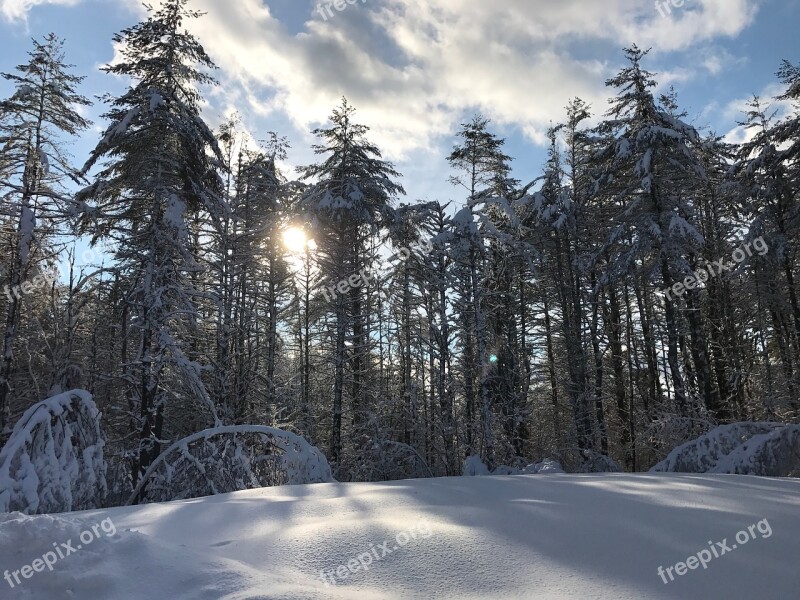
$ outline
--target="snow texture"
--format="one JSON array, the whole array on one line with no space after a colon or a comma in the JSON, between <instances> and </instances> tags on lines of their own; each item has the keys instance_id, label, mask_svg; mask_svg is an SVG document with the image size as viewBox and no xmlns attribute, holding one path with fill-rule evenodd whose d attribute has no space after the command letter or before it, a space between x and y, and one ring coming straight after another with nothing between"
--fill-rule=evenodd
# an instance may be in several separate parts
<instances>
[{"instance_id":1,"label":"snow texture","mask_svg":"<svg viewBox=\"0 0 800 600\"><path fill-rule=\"evenodd\" d=\"M67 515L26 517L16 514L0 517L0 559L3 568L18 569L92 525L111 517L118 534L101 538L56 564L53 572L36 573L13 591L1 580L3 600L141 600L145 598L172 600L516 600L549 599L635 600L784 599L797 598L797 557L800 526L800 482L733 476L654 474L607 474L425 479L379 483L338 483L258 489L210 498ZM753 541L665 585L656 572L707 548L707 540L732 540L736 533L767 517L774 535ZM389 540L391 554L334 585L324 585L320 573L340 566ZM424 521L431 534L392 551L397 535Z\"/></svg>"}]
</instances>

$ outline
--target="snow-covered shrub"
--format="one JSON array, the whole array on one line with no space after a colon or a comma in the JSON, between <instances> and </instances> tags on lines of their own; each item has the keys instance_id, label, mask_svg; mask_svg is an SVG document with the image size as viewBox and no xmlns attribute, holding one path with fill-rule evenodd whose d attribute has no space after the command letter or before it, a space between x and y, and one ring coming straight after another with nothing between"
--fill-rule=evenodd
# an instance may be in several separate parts
<instances>
[{"instance_id":1,"label":"snow-covered shrub","mask_svg":"<svg viewBox=\"0 0 800 600\"><path fill-rule=\"evenodd\" d=\"M385 481L434 477L433 473L426 462L414 447L404 443L385 439L383 440L371 440L353 457L349 461L348 470L354 481Z\"/></svg>"},{"instance_id":2,"label":"snow-covered shrub","mask_svg":"<svg viewBox=\"0 0 800 600\"><path fill-rule=\"evenodd\" d=\"M522 470L523 474L561 474L565 473L561 465L558 461L551 459L545 459L527 466Z\"/></svg>"},{"instance_id":3,"label":"snow-covered shrub","mask_svg":"<svg viewBox=\"0 0 800 600\"><path fill-rule=\"evenodd\" d=\"M504 465L500 465L489 471L488 467L483 463L479 456L470 456L464 461L463 476L511 475L536 474L548 474L565 473L558 461L547 459L534 463L528 465L522 469Z\"/></svg>"},{"instance_id":4,"label":"snow-covered shrub","mask_svg":"<svg viewBox=\"0 0 800 600\"><path fill-rule=\"evenodd\" d=\"M595 451L587 450L582 450L583 463L574 471L577 473L618 473L624 470L609 456Z\"/></svg>"},{"instance_id":5,"label":"snow-covered shrub","mask_svg":"<svg viewBox=\"0 0 800 600\"><path fill-rule=\"evenodd\" d=\"M658 413L647 426L637 433L637 446L640 450L640 455L650 457L643 460L657 462L664 459L671 450L708 432L719 426L718 422L704 410L694 405L691 416L683 416L672 413L664 412Z\"/></svg>"},{"instance_id":6,"label":"snow-covered shrub","mask_svg":"<svg viewBox=\"0 0 800 600\"><path fill-rule=\"evenodd\" d=\"M723 458L714 468L715 473L744 474L777 477L800 477L800 425L788 425L770 432L754 436Z\"/></svg>"},{"instance_id":7,"label":"snow-covered shrub","mask_svg":"<svg viewBox=\"0 0 800 600\"><path fill-rule=\"evenodd\" d=\"M613 458L607 455L597 451L572 447L550 450L550 457L542 462L552 461L552 463L564 473L579 474L604 473L610 473L623 472L623 470Z\"/></svg>"},{"instance_id":8,"label":"snow-covered shrub","mask_svg":"<svg viewBox=\"0 0 800 600\"><path fill-rule=\"evenodd\" d=\"M719 427L695 440L686 443L676 448L661 462L652 468L650 472L712 473L791 477L800 477L800 425L786 425L774 423L736 423Z\"/></svg>"},{"instance_id":9,"label":"snow-covered shrub","mask_svg":"<svg viewBox=\"0 0 800 600\"><path fill-rule=\"evenodd\" d=\"M0 452L0 511L17 511L28 514L74 511L99 507L106 493L106 467L103 454L104 438L100 425L100 414L89 392L82 390L73 390L50 398L31 406L16 424L8 441Z\"/></svg>"},{"instance_id":10,"label":"snow-covered shrub","mask_svg":"<svg viewBox=\"0 0 800 600\"><path fill-rule=\"evenodd\" d=\"M483 476L491 474L488 468L483 462L480 457L481 456L473 455L466 458L464 462L462 473L463 476Z\"/></svg>"},{"instance_id":11,"label":"snow-covered shrub","mask_svg":"<svg viewBox=\"0 0 800 600\"><path fill-rule=\"evenodd\" d=\"M729 454L735 449L754 436L773 431L781 425L772 423L735 423L733 424L720 426L697 438L674 448L665 459L652 468L650 472L670 472L703 473L710 471L721 459Z\"/></svg>"},{"instance_id":12,"label":"snow-covered shrub","mask_svg":"<svg viewBox=\"0 0 800 600\"><path fill-rule=\"evenodd\" d=\"M251 425L241 425L212 428L196 433L176 442L159 455L141 478L128 503L160 502L220 494L249 489L283 485L334 482L330 467L323 453L300 436L271 427Z\"/></svg>"}]
</instances>

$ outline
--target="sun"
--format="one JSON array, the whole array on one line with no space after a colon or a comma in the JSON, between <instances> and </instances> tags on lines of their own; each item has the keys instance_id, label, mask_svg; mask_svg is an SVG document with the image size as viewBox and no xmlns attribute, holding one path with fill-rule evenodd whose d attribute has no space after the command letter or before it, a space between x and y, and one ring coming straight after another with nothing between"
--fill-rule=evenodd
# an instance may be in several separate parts
<instances>
[{"instance_id":1,"label":"sun","mask_svg":"<svg viewBox=\"0 0 800 600\"><path fill-rule=\"evenodd\" d=\"M283 233L283 242L286 249L293 253L299 254L300 253L305 252L306 249L311 247L312 241L308 239L307 235L303 229L295 227L288 227Z\"/></svg>"}]
</instances>

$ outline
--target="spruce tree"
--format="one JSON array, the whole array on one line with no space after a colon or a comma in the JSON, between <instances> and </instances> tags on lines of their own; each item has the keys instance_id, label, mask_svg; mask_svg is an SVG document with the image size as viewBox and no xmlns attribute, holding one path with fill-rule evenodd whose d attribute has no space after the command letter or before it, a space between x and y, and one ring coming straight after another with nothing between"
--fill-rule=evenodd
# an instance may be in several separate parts
<instances>
[{"instance_id":1,"label":"spruce tree","mask_svg":"<svg viewBox=\"0 0 800 600\"><path fill-rule=\"evenodd\" d=\"M634 46L625 50L629 64L616 76L607 81L607 85L619 91L597 133L607 138L606 146L597 153L595 166L601 173L602 195L618 212L618 222L609 228L603 249L610 258L605 277L608 283L621 282L639 263L649 270L651 281L664 291L693 273L693 257L700 254L704 244L695 208L694 190L702 186L707 179L700 154L701 138L695 128L683 122L672 99L664 96L659 104L652 91L656 84L653 74L641 67L647 52ZM695 404L680 354L681 309L685 302L690 332L690 348L697 385L696 395L702 399L701 409L716 412L722 409L718 393L711 379L705 331L694 307L698 301L699 291L690 289L683 298L667 293L663 298L668 338L667 358L678 412L685 417L691 413Z\"/></svg>"},{"instance_id":2,"label":"spruce tree","mask_svg":"<svg viewBox=\"0 0 800 600\"><path fill-rule=\"evenodd\" d=\"M481 457L491 469L494 464L496 443L493 428L493 408L491 404L490 381L493 376L493 364L490 360L490 347L493 343L486 311L488 307L485 298L485 283L487 252L484 230L477 218L476 210L490 197L503 192L508 180L510 158L502 150L505 141L489 131L489 120L477 114L469 123L463 124L457 135L460 139L448 158L449 165L460 174L450 178L450 182L465 189L469 194L464 208L457 213L453 221L453 255L458 279L459 301L456 306L460 313L462 336L463 367L468 453L477 451L473 437L473 421L476 410L475 382L477 382L480 401L480 417Z\"/></svg>"},{"instance_id":3,"label":"spruce tree","mask_svg":"<svg viewBox=\"0 0 800 600\"><path fill-rule=\"evenodd\" d=\"M5 267L5 283L12 292L6 306L5 328L0 356L0 437L8 424L17 327L20 319L20 286L44 270L47 262L53 263L57 259L52 244L54 236L62 232L71 215L68 193L64 183L79 178L66 150L66 142L90 126L90 122L80 114L81 109L92 104L76 90L84 78L69 73L73 66L65 63L63 42L52 33L40 41L34 40L28 62L17 67L16 72L1 75L15 87L13 95L0 103L0 196L2 200L1 218L8 224L4 229L11 236L3 242L8 251Z\"/></svg>"},{"instance_id":4,"label":"spruce tree","mask_svg":"<svg viewBox=\"0 0 800 600\"><path fill-rule=\"evenodd\" d=\"M111 108L105 116L111 123L85 166L84 172L103 161L94 183L79 194L80 201L93 204L85 210L98 235L111 238L116 246L116 270L127 283L125 298L131 313L131 331L136 333L133 369L127 376L134 405L138 408L140 445L134 470L141 475L160 453L161 440L175 432L164 422L171 402L205 405L206 421L217 421L216 414L201 377L202 366L188 355L200 316L197 310L200 294L194 283L195 275L204 269L196 260L196 248L189 226L201 212L217 223L226 209L220 199L221 182L217 170L221 157L215 137L200 115L201 97L197 87L215 83L208 73L215 66L195 37L184 29L184 21L200 15L186 9L187 0L168 0L157 10L151 8L148 19L116 35L113 40L120 46L121 62L103 68L106 72L130 79L130 87L119 97L106 99Z\"/></svg>"},{"instance_id":5,"label":"spruce tree","mask_svg":"<svg viewBox=\"0 0 800 600\"><path fill-rule=\"evenodd\" d=\"M387 209L397 196L406 193L396 181L400 176L391 163L383 160L380 150L366 138L369 128L353 121L354 109L345 98L330 116L331 126L312 132L322 140L312 148L322 158L320 162L298 169L303 180L311 180L312 184L303 196L302 207L311 215L316 246L315 254L322 277L321 288L333 317L329 335L333 345L334 393L329 457L338 467L342 456L342 439L345 384L350 383L352 426L360 436L353 441L356 447L365 442L363 427L368 411L366 381L371 369L371 349L373 345L365 309L370 289L369 275L375 260L374 241L386 224ZM359 276L358 286L347 285L348 280Z\"/></svg>"}]
</instances>

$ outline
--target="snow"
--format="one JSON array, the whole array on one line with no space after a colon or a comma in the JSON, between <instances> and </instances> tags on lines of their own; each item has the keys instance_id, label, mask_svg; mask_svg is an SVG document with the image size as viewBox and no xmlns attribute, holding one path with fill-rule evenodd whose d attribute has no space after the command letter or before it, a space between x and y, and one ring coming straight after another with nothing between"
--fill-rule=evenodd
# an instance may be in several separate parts
<instances>
[{"instance_id":1,"label":"snow","mask_svg":"<svg viewBox=\"0 0 800 600\"><path fill-rule=\"evenodd\" d=\"M462 471L462 475L466 477L485 476L536 474L553 474L564 473L562 466L558 461L551 459L547 459L534 463L528 465L523 469L502 465L495 467L491 472L479 456L474 455L465 459Z\"/></svg>"},{"instance_id":2,"label":"snow","mask_svg":"<svg viewBox=\"0 0 800 600\"><path fill-rule=\"evenodd\" d=\"M50 173L50 165L49 158L47 154L41 147L38 152L39 156L39 161L44 175Z\"/></svg>"},{"instance_id":3,"label":"snow","mask_svg":"<svg viewBox=\"0 0 800 600\"><path fill-rule=\"evenodd\" d=\"M465 459L462 471L463 476L485 476L490 474L488 467L483 463L480 457L476 455L472 455Z\"/></svg>"},{"instance_id":4,"label":"snow","mask_svg":"<svg viewBox=\"0 0 800 600\"><path fill-rule=\"evenodd\" d=\"M719 426L703 436L677 447L662 461L652 468L650 472L678 472L780 476L800 476L800 425L786 425L774 423L755 423L747 422Z\"/></svg>"},{"instance_id":5,"label":"snow","mask_svg":"<svg viewBox=\"0 0 800 600\"><path fill-rule=\"evenodd\" d=\"M524 471L527 474L551 474L564 473L562 466L557 461L550 459L546 459L527 466Z\"/></svg>"},{"instance_id":6,"label":"snow","mask_svg":"<svg viewBox=\"0 0 800 600\"><path fill-rule=\"evenodd\" d=\"M705 241L701 233L694 226L681 216L677 215L672 215L669 227L670 233L677 237L688 237L692 239L699 245L704 245Z\"/></svg>"},{"instance_id":7,"label":"snow","mask_svg":"<svg viewBox=\"0 0 800 600\"><path fill-rule=\"evenodd\" d=\"M25 204L21 207L19 240L18 244L20 261L23 266L27 266L30 256L33 243L34 233L36 229L36 219L35 214L29 205Z\"/></svg>"},{"instance_id":8,"label":"snow","mask_svg":"<svg viewBox=\"0 0 800 600\"><path fill-rule=\"evenodd\" d=\"M139 501L140 492L146 484L148 498L161 499L181 499L273 485L335 482L325 455L302 437L276 428L253 425L215 427L193 434L176 442L162 452L141 478L128 503ZM245 437L249 437L249 444L245 444Z\"/></svg>"},{"instance_id":9,"label":"snow","mask_svg":"<svg viewBox=\"0 0 800 600\"><path fill-rule=\"evenodd\" d=\"M157 91L154 90L150 92L149 101L149 110L152 112L158 107L164 103L164 99L162 95Z\"/></svg>"},{"instance_id":10,"label":"snow","mask_svg":"<svg viewBox=\"0 0 800 600\"><path fill-rule=\"evenodd\" d=\"M362 484L338 483L274 487L186 501L50 516L26 517L16 513L0 517L0 568L13 570L30 563L51 548L110 517L117 535L102 537L55 564L53 572L36 573L13 591L1 580L3 599L139 600L147 598L230 600L399 599L425 598L469 600L549 598L633 599L794 598L800 581L795 564L800 544L800 481L737 476L616 474L612 475L526 475L510 477L463 477ZM667 568L708 547L708 540L732 542L737 532L767 518L774 535L758 538L665 585L656 572L660 566ZM325 585L320 575L388 542L391 553L338 583ZM394 550L398 536L421 530L427 531Z\"/></svg>"},{"instance_id":11,"label":"snow","mask_svg":"<svg viewBox=\"0 0 800 600\"><path fill-rule=\"evenodd\" d=\"M103 146L109 143L116 137L125 135L134 119L140 114L140 107L135 107L130 109L119 122L109 127L99 145Z\"/></svg>"},{"instance_id":12,"label":"snow","mask_svg":"<svg viewBox=\"0 0 800 600\"><path fill-rule=\"evenodd\" d=\"M100 427L100 414L89 392L82 390L74 390L49 398L30 407L17 422L10 437L0 452L0 511L17 510L27 513L50 512L66 507L73 509L94 508L106 493L105 466L103 450L105 442Z\"/></svg>"},{"instance_id":13,"label":"snow","mask_svg":"<svg viewBox=\"0 0 800 600\"><path fill-rule=\"evenodd\" d=\"M22 84L24 85L19 86L17 90L17 95L21 98L28 98L36 95L36 90L31 86L27 84Z\"/></svg>"},{"instance_id":14,"label":"snow","mask_svg":"<svg viewBox=\"0 0 800 600\"><path fill-rule=\"evenodd\" d=\"M800 476L800 425L787 425L768 433L756 435L738 447L715 466L714 473L726 473L786 476L796 477Z\"/></svg>"},{"instance_id":15,"label":"snow","mask_svg":"<svg viewBox=\"0 0 800 600\"><path fill-rule=\"evenodd\" d=\"M626 159L630 157L632 153L630 141L626 138L622 138L616 142L616 155L618 159L622 160Z\"/></svg>"},{"instance_id":16,"label":"snow","mask_svg":"<svg viewBox=\"0 0 800 600\"><path fill-rule=\"evenodd\" d=\"M453 218L453 223L455 228L460 230L469 231L474 228L474 216L471 210L467 207L466 207L459 210Z\"/></svg>"},{"instance_id":17,"label":"snow","mask_svg":"<svg viewBox=\"0 0 800 600\"><path fill-rule=\"evenodd\" d=\"M176 240L185 241L188 236L188 229L186 225L185 218L186 206L184 200L178 195L173 193L169 196L164 216L164 222L171 228Z\"/></svg>"}]
</instances>

